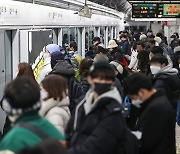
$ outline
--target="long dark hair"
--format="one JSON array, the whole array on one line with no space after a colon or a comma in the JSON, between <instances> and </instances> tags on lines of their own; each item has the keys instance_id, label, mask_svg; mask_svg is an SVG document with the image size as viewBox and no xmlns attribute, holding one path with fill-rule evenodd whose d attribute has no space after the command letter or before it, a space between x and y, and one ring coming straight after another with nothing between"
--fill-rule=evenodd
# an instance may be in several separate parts
<instances>
[{"instance_id":1,"label":"long dark hair","mask_svg":"<svg viewBox=\"0 0 180 154\"><path fill-rule=\"evenodd\" d=\"M34 76L33 71L30 64L29 64L25 62L21 63L18 64L18 69L19 71L17 75L17 77L24 76L28 77L35 81L37 83Z\"/></svg>"}]
</instances>

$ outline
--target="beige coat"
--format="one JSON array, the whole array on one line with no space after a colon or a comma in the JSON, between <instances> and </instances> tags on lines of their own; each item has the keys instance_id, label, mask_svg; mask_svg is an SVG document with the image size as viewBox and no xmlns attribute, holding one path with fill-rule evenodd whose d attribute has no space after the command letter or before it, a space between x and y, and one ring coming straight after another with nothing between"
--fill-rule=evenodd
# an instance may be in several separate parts
<instances>
[{"instance_id":1,"label":"beige coat","mask_svg":"<svg viewBox=\"0 0 180 154\"><path fill-rule=\"evenodd\" d=\"M50 121L62 134L65 134L65 130L68 122L70 118L69 104L69 97L65 97L62 101L54 100L53 98L46 100L48 101L43 101L42 104L40 111L39 110L40 115L44 117Z\"/></svg>"}]
</instances>

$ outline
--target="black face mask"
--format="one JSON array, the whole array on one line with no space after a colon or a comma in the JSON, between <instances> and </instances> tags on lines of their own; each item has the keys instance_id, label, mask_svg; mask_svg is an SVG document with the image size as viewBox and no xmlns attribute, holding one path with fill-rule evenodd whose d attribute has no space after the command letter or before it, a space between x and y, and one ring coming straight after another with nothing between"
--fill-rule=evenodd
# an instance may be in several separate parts
<instances>
[{"instance_id":1,"label":"black face mask","mask_svg":"<svg viewBox=\"0 0 180 154\"><path fill-rule=\"evenodd\" d=\"M103 83L99 83L95 82L95 86L94 91L99 95L101 95L109 91L110 91L111 87L112 84Z\"/></svg>"}]
</instances>

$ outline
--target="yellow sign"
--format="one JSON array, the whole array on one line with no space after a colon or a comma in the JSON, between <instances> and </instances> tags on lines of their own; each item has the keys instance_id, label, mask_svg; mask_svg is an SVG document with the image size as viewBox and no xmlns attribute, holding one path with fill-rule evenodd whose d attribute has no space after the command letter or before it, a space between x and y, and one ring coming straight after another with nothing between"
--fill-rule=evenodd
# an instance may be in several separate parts
<instances>
[{"instance_id":1,"label":"yellow sign","mask_svg":"<svg viewBox=\"0 0 180 154\"><path fill-rule=\"evenodd\" d=\"M42 55L42 57L38 63L35 67L33 71L35 78L36 80L38 76L42 67L44 66L44 57Z\"/></svg>"}]
</instances>

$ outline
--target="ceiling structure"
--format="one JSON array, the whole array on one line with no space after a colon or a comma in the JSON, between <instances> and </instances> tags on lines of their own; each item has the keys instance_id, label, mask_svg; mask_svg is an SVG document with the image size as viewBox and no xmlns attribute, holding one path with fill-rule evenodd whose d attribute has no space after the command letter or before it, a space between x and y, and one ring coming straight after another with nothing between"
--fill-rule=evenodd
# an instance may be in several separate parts
<instances>
[{"instance_id":1,"label":"ceiling structure","mask_svg":"<svg viewBox=\"0 0 180 154\"><path fill-rule=\"evenodd\" d=\"M122 12L127 13L130 9L131 11L131 6L127 0L88 0L94 2L94 3L98 3L98 4L106 6L119 11Z\"/></svg>"},{"instance_id":2,"label":"ceiling structure","mask_svg":"<svg viewBox=\"0 0 180 154\"><path fill-rule=\"evenodd\" d=\"M118 11L120 12L127 13L131 10L131 5L128 1L128 0L87 0L87 1L102 5ZM55 2L64 3L69 4L69 1L71 1L85 3L85 0L43 0L45 1L41 0L16 0L19 1L33 3L33 2L35 3L42 2L42 4L46 2L48 2L49 3L54 1ZM129 0L130 2L131 0ZM135 1L133 0L131 1Z\"/></svg>"}]
</instances>

